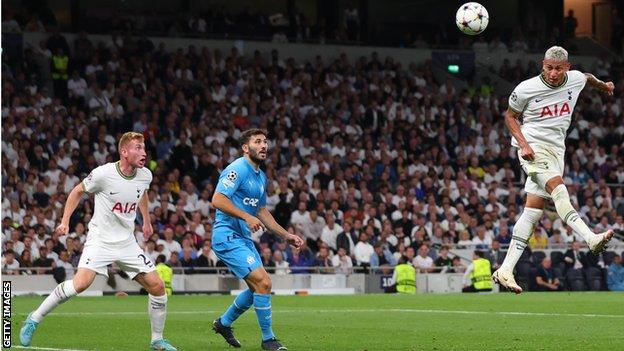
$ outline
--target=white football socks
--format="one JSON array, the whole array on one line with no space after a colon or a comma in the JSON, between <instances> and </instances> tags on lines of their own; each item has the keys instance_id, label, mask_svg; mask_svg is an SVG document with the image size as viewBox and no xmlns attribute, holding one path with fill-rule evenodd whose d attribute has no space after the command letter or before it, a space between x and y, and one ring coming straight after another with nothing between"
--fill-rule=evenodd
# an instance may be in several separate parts
<instances>
[{"instance_id":1,"label":"white football socks","mask_svg":"<svg viewBox=\"0 0 624 351\"><path fill-rule=\"evenodd\" d=\"M77 294L77 293L74 287L73 280L68 280L59 284L55 288L45 300L41 304L31 315L31 318L38 323L40 323L46 315L52 311L55 308Z\"/></svg>"},{"instance_id":2,"label":"white football socks","mask_svg":"<svg viewBox=\"0 0 624 351\"><path fill-rule=\"evenodd\" d=\"M513 273L513 270L528 243L528 241L541 217L544 210L526 207L525 207L522 214L513 228L512 240L509 245L508 251L503 263L499 269Z\"/></svg>"},{"instance_id":3,"label":"white football socks","mask_svg":"<svg viewBox=\"0 0 624 351\"><path fill-rule=\"evenodd\" d=\"M150 317L151 327L151 341L159 340L163 338L163 333L165 324L167 308L167 295L165 294L161 296L156 296L149 294L148 307L148 312Z\"/></svg>"},{"instance_id":4,"label":"white football socks","mask_svg":"<svg viewBox=\"0 0 624 351\"><path fill-rule=\"evenodd\" d=\"M596 234L588 227L571 204L568 192L566 186L563 184L559 184L551 193L551 195L555 205L557 213L562 220L573 229L574 232L582 236L585 241L589 243L590 239Z\"/></svg>"}]
</instances>

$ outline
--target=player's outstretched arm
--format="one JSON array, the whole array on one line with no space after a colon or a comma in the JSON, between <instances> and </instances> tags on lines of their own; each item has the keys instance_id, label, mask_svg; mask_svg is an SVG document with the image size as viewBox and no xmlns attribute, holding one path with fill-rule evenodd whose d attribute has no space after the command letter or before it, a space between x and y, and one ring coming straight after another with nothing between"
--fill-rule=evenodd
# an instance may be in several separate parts
<instances>
[{"instance_id":1,"label":"player's outstretched arm","mask_svg":"<svg viewBox=\"0 0 624 351\"><path fill-rule=\"evenodd\" d=\"M59 225L56 229L56 232L62 234L67 234L69 227L69 221L71 216L75 210L79 202L81 197L84 192L83 183L81 182L74 187L71 191L68 197L65 205L64 210L63 216Z\"/></svg>"},{"instance_id":2,"label":"player's outstretched arm","mask_svg":"<svg viewBox=\"0 0 624 351\"><path fill-rule=\"evenodd\" d=\"M217 209L229 215L242 219L246 221L248 226L252 232L256 232L265 225L257 218L251 215L237 207L236 207L228 197L216 191L212 199L212 205Z\"/></svg>"},{"instance_id":3,"label":"player's outstretched arm","mask_svg":"<svg viewBox=\"0 0 624 351\"><path fill-rule=\"evenodd\" d=\"M272 215L266 208L267 207L263 207L258 210L257 215L264 225L270 230L279 235L283 238L290 244L296 247L300 247L303 243L303 239L296 235L291 234L278 223L277 222Z\"/></svg>"},{"instance_id":4,"label":"player's outstretched arm","mask_svg":"<svg viewBox=\"0 0 624 351\"><path fill-rule=\"evenodd\" d=\"M611 96L615 93L614 92L615 87L613 82L605 82L595 77L593 74L589 73L584 73L587 78L587 84L600 90L606 93L607 95Z\"/></svg>"},{"instance_id":5,"label":"player's outstretched arm","mask_svg":"<svg viewBox=\"0 0 624 351\"><path fill-rule=\"evenodd\" d=\"M511 134L515 138L518 143L521 150L521 154L522 158L529 161L533 161L535 156L534 152L530 146L522 133L520 125L518 120L521 113L516 111L509 107L505 113L505 123Z\"/></svg>"}]
</instances>

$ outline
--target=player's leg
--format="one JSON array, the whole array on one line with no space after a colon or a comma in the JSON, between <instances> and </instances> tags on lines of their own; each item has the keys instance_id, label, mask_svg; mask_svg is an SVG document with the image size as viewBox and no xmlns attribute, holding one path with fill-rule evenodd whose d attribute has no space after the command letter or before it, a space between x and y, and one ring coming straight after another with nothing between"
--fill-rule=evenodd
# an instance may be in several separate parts
<instances>
[{"instance_id":1,"label":"player's leg","mask_svg":"<svg viewBox=\"0 0 624 351\"><path fill-rule=\"evenodd\" d=\"M151 338L150 349L155 350L176 351L177 349L167 340L163 337L167 311L167 304L168 300L164 284L162 280L158 275L153 264L136 243L133 244L123 249L118 252L119 259L115 261L119 267L144 288L148 293L148 313L150 318L151 330Z\"/></svg>"},{"instance_id":2,"label":"player's leg","mask_svg":"<svg viewBox=\"0 0 624 351\"><path fill-rule=\"evenodd\" d=\"M222 335L229 344L234 347L241 347L240 343L233 334L231 326L237 319L253 305L254 297L253 293L250 289L246 289L239 294L228 308L218 319L213 322L213 330Z\"/></svg>"},{"instance_id":3,"label":"player's leg","mask_svg":"<svg viewBox=\"0 0 624 351\"><path fill-rule=\"evenodd\" d=\"M233 238L226 242L215 244L213 249L220 261L224 262L234 275L241 279L243 279L255 269L261 266L261 260L253 244L249 245L244 239L239 239ZM237 296L234 301L222 315L218 319L214 320L212 329L223 337L229 345L237 348L242 346L233 333L231 326L239 317L253 305L253 291L246 289Z\"/></svg>"},{"instance_id":4,"label":"player's leg","mask_svg":"<svg viewBox=\"0 0 624 351\"><path fill-rule=\"evenodd\" d=\"M566 187L561 176L555 176L545 181L545 189L551 196L554 202L556 210L560 218L585 240L589 246L590 250L595 253L599 253L603 251L614 234L613 230L609 230L597 235L593 232L581 218L571 203L569 195Z\"/></svg>"},{"instance_id":5,"label":"player's leg","mask_svg":"<svg viewBox=\"0 0 624 351\"><path fill-rule=\"evenodd\" d=\"M46 315L59 305L63 303L72 297L86 290L94 281L96 274L100 274L107 275L107 265L112 262L108 256L109 252L103 248L99 248L91 246L86 246L81 257L76 274L74 275L73 279L60 283L42 303L37 309L29 314L20 331L20 341L22 345L28 346L32 340L32 338L38 325Z\"/></svg>"},{"instance_id":6,"label":"player's leg","mask_svg":"<svg viewBox=\"0 0 624 351\"><path fill-rule=\"evenodd\" d=\"M93 282L96 276L96 272L85 268L78 268L78 269L72 280L67 280L57 285L57 286L52 292L32 314L31 318L37 322L41 322L46 315L59 305L63 303L72 297L86 290Z\"/></svg>"},{"instance_id":7,"label":"player's leg","mask_svg":"<svg viewBox=\"0 0 624 351\"><path fill-rule=\"evenodd\" d=\"M512 238L504 261L501 266L493 275L494 280L508 289L516 293L522 293L522 288L515 282L513 271L517 263L528 243L528 241L541 217L543 213L543 209L547 199L532 193L527 193L527 196L524 209L520 217L513 228ZM527 184L527 187L531 188L531 184Z\"/></svg>"},{"instance_id":8,"label":"player's leg","mask_svg":"<svg viewBox=\"0 0 624 351\"><path fill-rule=\"evenodd\" d=\"M175 351L176 350L163 336L167 311L167 304L168 300L164 284L162 280L154 270L148 273L140 273L135 276L134 280L141 284L148 293L148 313L150 318L151 330L151 345L152 349L157 350Z\"/></svg>"},{"instance_id":9,"label":"player's leg","mask_svg":"<svg viewBox=\"0 0 624 351\"><path fill-rule=\"evenodd\" d=\"M272 329L272 318L271 293L272 285L270 277L264 268L265 267L258 267L246 276L245 280L249 287L253 292L253 304L262 333L262 339L261 348L267 350L288 350L276 338Z\"/></svg>"},{"instance_id":10,"label":"player's leg","mask_svg":"<svg viewBox=\"0 0 624 351\"><path fill-rule=\"evenodd\" d=\"M240 246L236 249L229 252L236 255L237 260L229 260L232 267L237 266L243 266L236 269L235 274L240 278L245 279L249 273L261 266L262 259L259 256L255 247L252 243L244 241L240 241L235 244ZM253 305L254 297L253 290L247 289L240 293L222 316L215 322L229 328L239 317Z\"/></svg>"}]
</instances>

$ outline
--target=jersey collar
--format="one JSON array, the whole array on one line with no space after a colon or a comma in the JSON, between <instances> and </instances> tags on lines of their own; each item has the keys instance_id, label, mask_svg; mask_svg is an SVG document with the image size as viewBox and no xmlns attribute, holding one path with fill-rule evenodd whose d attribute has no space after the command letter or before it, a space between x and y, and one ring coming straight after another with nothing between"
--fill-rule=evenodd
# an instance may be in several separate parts
<instances>
[{"instance_id":1,"label":"jersey collar","mask_svg":"<svg viewBox=\"0 0 624 351\"><path fill-rule=\"evenodd\" d=\"M566 71L564 81L558 86L556 86L552 85L545 80L542 73L539 74L540 79L544 85L545 84L548 87L552 89L560 88L566 84L568 80L568 74Z\"/></svg>"},{"instance_id":2,"label":"jersey collar","mask_svg":"<svg viewBox=\"0 0 624 351\"><path fill-rule=\"evenodd\" d=\"M257 171L255 168L247 158L248 157L242 156L245 162L251 170L258 174L260 172L260 168L258 167Z\"/></svg>"},{"instance_id":3,"label":"jersey collar","mask_svg":"<svg viewBox=\"0 0 624 351\"><path fill-rule=\"evenodd\" d=\"M118 160L115 164L115 167L118 173L123 179L128 180L133 180L137 173L137 171L135 167L133 174L131 176L127 176L123 174L120 168L120 163Z\"/></svg>"}]
</instances>

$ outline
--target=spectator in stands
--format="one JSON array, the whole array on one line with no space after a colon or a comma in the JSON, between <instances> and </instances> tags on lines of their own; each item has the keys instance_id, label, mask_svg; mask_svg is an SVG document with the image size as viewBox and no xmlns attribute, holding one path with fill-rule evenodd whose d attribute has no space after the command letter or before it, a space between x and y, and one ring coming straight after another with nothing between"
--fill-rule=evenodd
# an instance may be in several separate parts
<instances>
[{"instance_id":1,"label":"spectator in stands","mask_svg":"<svg viewBox=\"0 0 624 351\"><path fill-rule=\"evenodd\" d=\"M324 228L326 224L324 217L319 216L317 211L313 209L314 210L309 211L308 217L304 219L303 224L301 229L301 233L305 236L309 247L313 250L318 249L318 242L321 237Z\"/></svg>"},{"instance_id":2,"label":"spectator in stands","mask_svg":"<svg viewBox=\"0 0 624 351\"><path fill-rule=\"evenodd\" d=\"M493 270L500 268L505 257L505 253L501 251L501 245L495 238L492 242L491 247L486 253L486 258L490 261L492 269Z\"/></svg>"},{"instance_id":3,"label":"spectator in stands","mask_svg":"<svg viewBox=\"0 0 624 351\"><path fill-rule=\"evenodd\" d=\"M553 232L552 236L548 238L548 246L553 247L562 247L566 244L565 240L561 235L561 231L558 229L554 229Z\"/></svg>"},{"instance_id":4,"label":"spectator in stands","mask_svg":"<svg viewBox=\"0 0 624 351\"><path fill-rule=\"evenodd\" d=\"M374 250L370 257L370 267L376 270L372 271L377 272L381 269L396 266L396 261L390 250L386 249L382 244L383 243L378 242L373 246Z\"/></svg>"},{"instance_id":5,"label":"spectator in stands","mask_svg":"<svg viewBox=\"0 0 624 351\"><path fill-rule=\"evenodd\" d=\"M182 265L179 259L179 256L177 252L172 252L174 253L170 253L169 260L165 263L173 269L178 271L179 272L181 271L182 267Z\"/></svg>"},{"instance_id":6,"label":"spectator in stands","mask_svg":"<svg viewBox=\"0 0 624 351\"><path fill-rule=\"evenodd\" d=\"M174 231L171 227L167 227L164 232L164 240L160 238L157 242L157 245L163 245L164 252L167 257L167 253L178 253L182 251L182 247L181 247L180 243L174 240Z\"/></svg>"},{"instance_id":7,"label":"spectator in stands","mask_svg":"<svg viewBox=\"0 0 624 351\"><path fill-rule=\"evenodd\" d=\"M440 250L438 257L435 259L434 264L437 267L441 268L441 273L444 273L451 269L452 265L452 259L448 257L449 250L449 246L443 245Z\"/></svg>"},{"instance_id":8,"label":"spectator in stands","mask_svg":"<svg viewBox=\"0 0 624 351\"><path fill-rule=\"evenodd\" d=\"M360 235L358 243L354 246L353 255L356 261L358 266L366 267L370 266L370 260L371 256L374 252L374 248L368 241L368 234L363 231Z\"/></svg>"},{"instance_id":9,"label":"spectator in stands","mask_svg":"<svg viewBox=\"0 0 624 351\"><path fill-rule=\"evenodd\" d=\"M429 251L430 251L429 247L425 244L424 244L419 247L418 254L414 259L413 263L415 268L419 270L420 273L429 273L434 271L434 266L433 259L429 255Z\"/></svg>"},{"instance_id":10,"label":"spectator in stands","mask_svg":"<svg viewBox=\"0 0 624 351\"><path fill-rule=\"evenodd\" d=\"M289 262L283 260L283 256L282 251L278 250L275 250L273 254L273 260L275 264L276 269L275 270L275 274L278 275L286 275L290 273L289 264Z\"/></svg>"},{"instance_id":11,"label":"spectator in stands","mask_svg":"<svg viewBox=\"0 0 624 351\"><path fill-rule=\"evenodd\" d=\"M541 264L536 273L535 281L538 291L559 291L563 290L563 286L561 284L559 280L555 275L554 271L552 267L552 260L548 257L544 257L541 262Z\"/></svg>"},{"instance_id":12,"label":"spectator in stands","mask_svg":"<svg viewBox=\"0 0 624 351\"><path fill-rule=\"evenodd\" d=\"M15 258L15 254L13 250L12 249L8 249L3 253L2 258L2 274L13 275L17 275L18 273L18 269L20 265L18 261Z\"/></svg>"},{"instance_id":13,"label":"spectator in stands","mask_svg":"<svg viewBox=\"0 0 624 351\"><path fill-rule=\"evenodd\" d=\"M473 242L470 238L470 234L467 229L459 232L459 239L457 243L457 247L461 249L464 248L468 248L473 246ZM484 231L483 234L485 233Z\"/></svg>"},{"instance_id":14,"label":"spectator in stands","mask_svg":"<svg viewBox=\"0 0 624 351\"><path fill-rule=\"evenodd\" d=\"M332 261L332 265L334 268L334 272L338 274L351 274L353 265L351 257L347 255L345 248L339 248L337 254L333 256Z\"/></svg>"},{"instance_id":15,"label":"spectator in stands","mask_svg":"<svg viewBox=\"0 0 624 351\"><path fill-rule=\"evenodd\" d=\"M74 275L74 267L70 261L70 257L68 251L64 249L60 251L58 260L57 261L57 268L64 270L65 281L66 280L72 279Z\"/></svg>"},{"instance_id":16,"label":"spectator in stands","mask_svg":"<svg viewBox=\"0 0 624 351\"><path fill-rule=\"evenodd\" d=\"M317 255L316 257L316 261L314 265L320 267L325 267L323 268L319 268L318 274L319 273L333 273L333 265L332 261L329 256L329 251L327 246L322 246L319 250Z\"/></svg>"},{"instance_id":17,"label":"spectator in stands","mask_svg":"<svg viewBox=\"0 0 624 351\"><path fill-rule=\"evenodd\" d=\"M310 273L309 267L314 266L316 260L310 249L304 244L299 248L293 248L291 253L288 257L288 263L292 273Z\"/></svg>"},{"instance_id":18,"label":"spectator in stands","mask_svg":"<svg viewBox=\"0 0 624 351\"><path fill-rule=\"evenodd\" d=\"M262 249L261 254L262 263L264 267L268 267L270 268L275 267L275 263L272 258L272 253L270 248L266 247ZM273 272L270 269L269 272Z\"/></svg>"},{"instance_id":19,"label":"spectator in stands","mask_svg":"<svg viewBox=\"0 0 624 351\"><path fill-rule=\"evenodd\" d=\"M56 264L53 259L47 257L48 255L48 250L46 246L41 246L39 249L39 256L32 264L33 267L38 267L37 274L52 274L52 269L56 268Z\"/></svg>"},{"instance_id":20,"label":"spectator in stands","mask_svg":"<svg viewBox=\"0 0 624 351\"><path fill-rule=\"evenodd\" d=\"M149 257L152 262L155 262L159 254L156 250L156 243L152 240L147 240L145 243L145 248L144 253Z\"/></svg>"},{"instance_id":21,"label":"spectator in stands","mask_svg":"<svg viewBox=\"0 0 624 351\"><path fill-rule=\"evenodd\" d=\"M478 227L476 233L477 235L473 238L472 243L473 244L475 248L482 250L486 250L490 247L492 239L490 239L492 238L487 236L487 231L484 225Z\"/></svg>"},{"instance_id":22,"label":"spectator in stands","mask_svg":"<svg viewBox=\"0 0 624 351\"><path fill-rule=\"evenodd\" d=\"M598 257L591 253L587 253L580 250L580 242L576 241L571 243L571 248L567 250L564 254L564 261L566 265L566 272L571 269L580 269L592 267L598 267Z\"/></svg>"},{"instance_id":23,"label":"spectator in stands","mask_svg":"<svg viewBox=\"0 0 624 351\"><path fill-rule=\"evenodd\" d=\"M609 290L614 291L624 291L624 268L622 264L622 257L619 255L615 255L612 262L608 267L607 272L607 286Z\"/></svg>"},{"instance_id":24,"label":"spectator in stands","mask_svg":"<svg viewBox=\"0 0 624 351\"><path fill-rule=\"evenodd\" d=\"M466 266L461 262L461 258L459 256L455 256L452 260L452 262L453 272L458 273L464 273L466 269Z\"/></svg>"},{"instance_id":25,"label":"spectator in stands","mask_svg":"<svg viewBox=\"0 0 624 351\"><path fill-rule=\"evenodd\" d=\"M352 226L351 221L345 221L343 227L343 231L337 236L336 240L338 249L344 248L348 256L353 253L355 246L358 241L357 232Z\"/></svg>"},{"instance_id":26,"label":"spectator in stands","mask_svg":"<svg viewBox=\"0 0 624 351\"><path fill-rule=\"evenodd\" d=\"M336 222L334 214L327 214L327 223L323 229L321 236L321 240L325 243L335 252L336 250L336 241L337 237L344 229Z\"/></svg>"},{"instance_id":27,"label":"spectator in stands","mask_svg":"<svg viewBox=\"0 0 624 351\"><path fill-rule=\"evenodd\" d=\"M189 247L185 247L181 252L177 254L179 258L180 264L183 269L185 274L193 274L194 272L194 268L193 270L196 260L192 256L196 253Z\"/></svg>"},{"instance_id":28,"label":"spectator in stands","mask_svg":"<svg viewBox=\"0 0 624 351\"><path fill-rule=\"evenodd\" d=\"M216 267L217 265L218 259L215 254L211 247L212 242L211 239L204 239L202 247L201 252L197 258L195 263L195 267ZM216 271L202 271L208 273L216 273Z\"/></svg>"}]
</instances>

